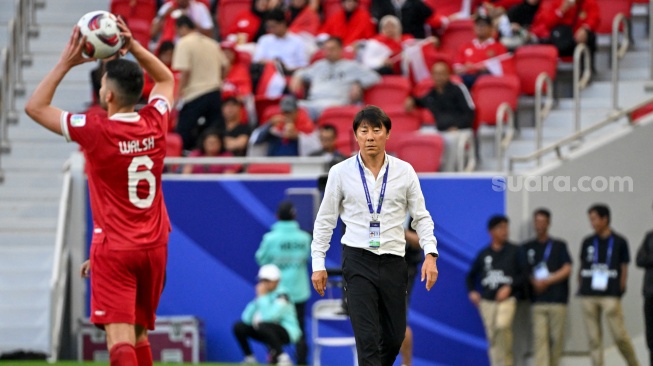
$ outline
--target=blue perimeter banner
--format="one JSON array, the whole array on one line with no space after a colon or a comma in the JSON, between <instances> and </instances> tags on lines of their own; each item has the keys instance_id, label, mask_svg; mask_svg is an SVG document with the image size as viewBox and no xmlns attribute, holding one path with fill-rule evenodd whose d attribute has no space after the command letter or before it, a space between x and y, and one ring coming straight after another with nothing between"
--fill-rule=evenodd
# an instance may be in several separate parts
<instances>
[{"instance_id":1,"label":"blue perimeter banner","mask_svg":"<svg viewBox=\"0 0 653 366\"><path fill-rule=\"evenodd\" d=\"M295 179L271 180L196 179L191 180L163 180L163 190L173 229L170 238L166 285L157 314L161 316L194 315L204 320L208 361L219 362L239 362L243 357L231 329L246 305L255 295L254 287L258 269L254 256L262 237L276 220L275 213L278 203L286 198L285 191L289 188L316 188L317 180ZM467 365L488 365L485 336L477 309L469 302L465 285L465 276L477 252L489 242L486 223L490 215L505 212L505 194L492 190L492 178L422 177L420 181L428 209L433 217L440 256L438 260L439 278L434 288L428 293L417 278L410 303L409 322L414 334L414 366ZM352 351L346 348L327 348L322 351L322 365L353 365ZM341 251L339 239L341 231L339 227L335 231L327 259L327 267L339 267ZM351 326L333 322L320 325L320 332L330 336L351 335ZM312 303L320 297L313 291L307 306L306 330L310 348L311 330L310 310ZM253 342L258 361L265 361L265 349ZM339 292L334 290L334 296L339 297Z\"/></svg>"}]
</instances>

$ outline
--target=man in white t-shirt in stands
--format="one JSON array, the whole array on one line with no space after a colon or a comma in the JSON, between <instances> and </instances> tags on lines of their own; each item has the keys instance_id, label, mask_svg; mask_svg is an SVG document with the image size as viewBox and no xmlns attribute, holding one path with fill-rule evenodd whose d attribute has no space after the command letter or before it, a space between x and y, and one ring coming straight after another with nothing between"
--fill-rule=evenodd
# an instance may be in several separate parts
<instances>
[{"instance_id":1,"label":"man in white t-shirt in stands","mask_svg":"<svg viewBox=\"0 0 653 366\"><path fill-rule=\"evenodd\" d=\"M253 56L253 62L260 63L275 61L279 61L287 74L291 74L294 70L304 67L308 65L308 59L304 43L300 37L288 31L288 26L285 14L281 9L275 9L269 12L266 21L266 29L268 33L260 38L257 43L255 52Z\"/></svg>"}]
</instances>

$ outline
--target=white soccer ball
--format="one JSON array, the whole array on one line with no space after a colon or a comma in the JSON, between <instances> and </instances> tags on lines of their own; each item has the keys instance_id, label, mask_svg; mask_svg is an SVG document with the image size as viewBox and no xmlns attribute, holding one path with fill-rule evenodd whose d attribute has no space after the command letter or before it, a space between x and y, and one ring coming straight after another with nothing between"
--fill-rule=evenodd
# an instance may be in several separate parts
<instances>
[{"instance_id":1,"label":"white soccer ball","mask_svg":"<svg viewBox=\"0 0 653 366\"><path fill-rule=\"evenodd\" d=\"M117 53L123 45L124 41L117 23L117 18L111 13L104 11L95 11L85 14L78 22L81 34L86 37L86 43L82 52L89 57L103 59L111 56Z\"/></svg>"}]
</instances>

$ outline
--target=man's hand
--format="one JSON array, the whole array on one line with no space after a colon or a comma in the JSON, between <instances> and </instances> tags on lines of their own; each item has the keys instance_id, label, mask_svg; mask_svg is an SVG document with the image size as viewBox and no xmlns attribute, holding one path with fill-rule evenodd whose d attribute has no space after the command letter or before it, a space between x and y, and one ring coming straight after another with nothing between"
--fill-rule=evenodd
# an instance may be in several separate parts
<instances>
[{"instance_id":1,"label":"man's hand","mask_svg":"<svg viewBox=\"0 0 653 366\"><path fill-rule=\"evenodd\" d=\"M73 29L72 34L66 47L62 53L58 63L68 69L81 64L95 61L95 58L87 58L83 56L83 50L86 43L86 37L83 37L78 26L75 26Z\"/></svg>"},{"instance_id":2,"label":"man's hand","mask_svg":"<svg viewBox=\"0 0 653 366\"><path fill-rule=\"evenodd\" d=\"M531 282L532 285L536 294L540 294L546 291L546 290L549 286L550 285L548 280L547 279L537 280L533 279Z\"/></svg>"},{"instance_id":3,"label":"man's hand","mask_svg":"<svg viewBox=\"0 0 653 366\"><path fill-rule=\"evenodd\" d=\"M502 285L497 292L495 299L497 302L501 302L509 298L511 294L511 286L507 285Z\"/></svg>"},{"instance_id":4,"label":"man's hand","mask_svg":"<svg viewBox=\"0 0 653 366\"><path fill-rule=\"evenodd\" d=\"M316 271L312 273L312 277L311 278L314 289L317 291L320 296L324 296L326 288L326 285L328 277L326 270L322 270L320 271Z\"/></svg>"},{"instance_id":5,"label":"man's hand","mask_svg":"<svg viewBox=\"0 0 653 366\"><path fill-rule=\"evenodd\" d=\"M122 47L119 52L123 56L127 54L130 51L133 44L133 36L131 32L127 26L123 18L120 16L118 19L117 24L121 32L122 37L124 42Z\"/></svg>"},{"instance_id":6,"label":"man's hand","mask_svg":"<svg viewBox=\"0 0 653 366\"><path fill-rule=\"evenodd\" d=\"M471 302L476 306L478 307L480 303L481 299L481 296L479 292L475 291L471 291L468 295L470 302Z\"/></svg>"},{"instance_id":7,"label":"man's hand","mask_svg":"<svg viewBox=\"0 0 653 366\"><path fill-rule=\"evenodd\" d=\"M90 260L85 260L80 267L80 274L81 278L88 278L90 274Z\"/></svg>"},{"instance_id":8,"label":"man's hand","mask_svg":"<svg viewBox=\"0 0 653 366\"><path fill-rule=\"evenodd\" d=\"M581 43L586 44L588 39L588 32L585 28L581 27L575 32L574 37L575 41L579 44Z\"/></svg>"},{"instance_id":9,"label":"man's hand","mask_svg":"<svg viewBox=\"0 0 653 366\"><path fill-rule=\"evenodd\" d=\"M436 258L430 255L426 255L422 266L421 283L426 279L426 290L429 291L433 286L437 280L438 276L438 272L436 262Z\"/></svg>"},{"instance_id":10,"label":"man's hand","mask_svg":"<svg viewBox=\"0 0 653 366\"><path fill-rule=\"evenodd\" d=\"M408 96L405 101L404 104L404 108L407 113L408 113L412 112L415 108L415 100L410 96Z\"/></svg>"}]
</instances>

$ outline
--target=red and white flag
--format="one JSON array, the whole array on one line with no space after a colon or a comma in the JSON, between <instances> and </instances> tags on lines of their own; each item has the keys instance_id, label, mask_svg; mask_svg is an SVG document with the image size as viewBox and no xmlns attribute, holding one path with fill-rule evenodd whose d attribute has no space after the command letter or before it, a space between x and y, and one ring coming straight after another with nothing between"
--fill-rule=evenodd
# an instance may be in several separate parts
<instances>
[{"instance_id":1,"label":"red and white flag","mask_svg":"<svg viewBox=\"0 0 653 366\"><path fill-rule=\"evenodd\" d=\"M280 65L276 62L267 62L265 66L257 87L256 95L264 96L271 99L279 98L283 95L287 82Z\"/></svg>"},{"instance_id":2,"label":"red and white flag","mask_svg":"<svg viewBox=\"0 0 653 366\"><path fill-rule=\"evenodd\" d=\"M492 75L496 76L511 75L516 74L514 63L513 54L509 53L505 53L500 55L483 61L478 64L482 64Z\"/></svg>"}]
</instances>

